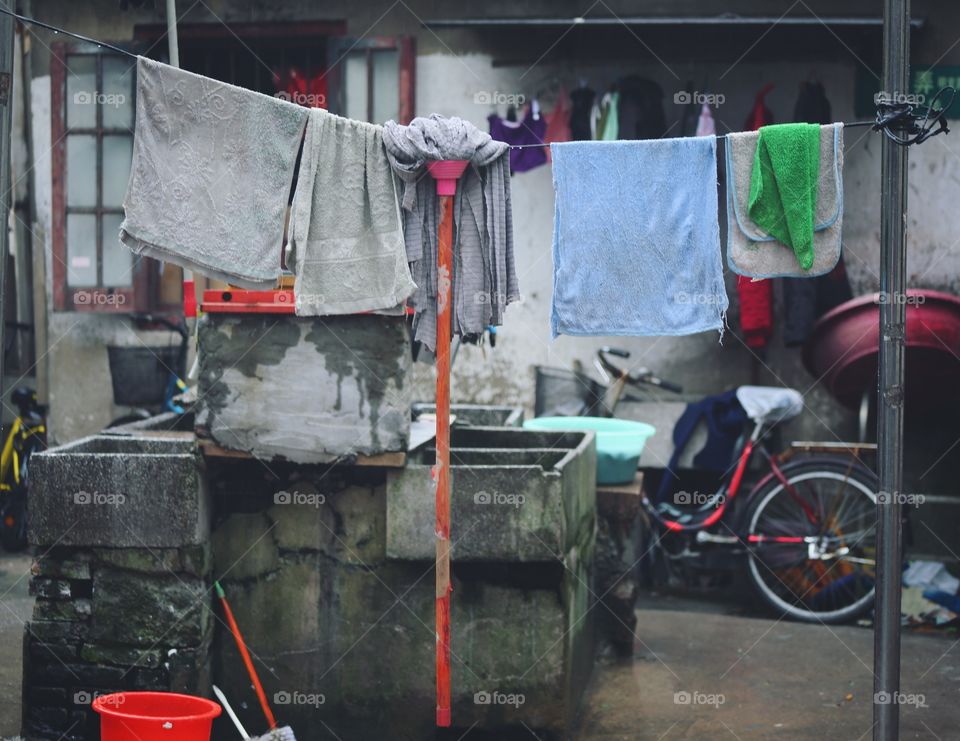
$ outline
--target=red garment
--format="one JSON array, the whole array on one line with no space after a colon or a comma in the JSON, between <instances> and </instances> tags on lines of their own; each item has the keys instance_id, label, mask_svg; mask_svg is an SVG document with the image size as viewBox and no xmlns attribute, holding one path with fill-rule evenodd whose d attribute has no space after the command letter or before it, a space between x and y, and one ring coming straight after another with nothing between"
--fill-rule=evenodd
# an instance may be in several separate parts
<instances>
[{"instance_id":1,"label":"red garment","mask_svg":"<svg viewBox=\"0 0 960 741\"><path fill-rule=\"evenodd\" d=\"M747 346L756 349L765 348L772 336L773 328L773 299L772 284L770 280L753 281L750 277L737 276L737 289L740 305L740 325ZM773 124L773 114L765 104L765 98L774 86L770 82L760 90L755 99L754 105L745 123L745 130L755 130L763 126Z\"/></svg>"},{"instance_id":2,"label":"red garment","mask_svg":"<svg viewBox=\"0 0 960 741\"><path fill-rule=\"evenodd\" d=\"M747 346L753 348L764 348L772 337L773 327L773 299L772 284L770 280L764 280L754 281L750 278L737 275L737 289L740 306L740 325Z\"/></svg>"},{"instance_id":3,"label":"red garment","mask_svg":"<svg viewBox=\"0 0 960 741\"><path fill-rule=\"evenodd\" d=\"M765 106L765 98L774 87L773 83L769 83L760 90L755 99L754 105L744 125L745 130L750 131L756 130L763 126L770 125L774 123L773 113Z\"/></svg>"},{"instance_id":4,"label":"red garment","mask_svg":"<svg viewBox=\"0 0 960 741\"><path fill-rule=\"evenodd\" d=\"M306 76L298 67L291 67L282 74L274 73L274 84L278 96L286 100L306 107L327 109L327 86L326 73L321 70L310 76Z\"/></svg>"},{"instance_id":5,"label":"red garment","mask_svg":"<svg viewBox=\"0 0 960 741\"><path fill-rule=\"evenodd\" d=\"M550 114L545 116L547 122L547 126L543 141L548 144L554 142L567 142L573 140L570 126L571 104L565 89L561 88L558 95L554 109ZM547 160L550 161L550 151L547 147Z\"/></svg>"}]
</instances>

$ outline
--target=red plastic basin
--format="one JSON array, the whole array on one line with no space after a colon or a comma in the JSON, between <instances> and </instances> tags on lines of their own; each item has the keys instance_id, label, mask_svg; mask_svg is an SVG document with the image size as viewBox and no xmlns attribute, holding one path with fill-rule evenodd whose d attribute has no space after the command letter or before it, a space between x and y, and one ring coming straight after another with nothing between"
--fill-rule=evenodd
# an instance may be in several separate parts
<instances>
[{"instance_id":1,"label":"red plastic basin","mask_svg":"<svg viewBox=\"0 0 960 741\"><path fill-rule=\"evenodd\" d=\"M856 408L867 390L876 390L879 347L879 323L880 293L854 298L820 317L803 349L803 362L808 371L822 381L831 394L847 407ZM960 297L933 290L915 289L908 291L905 302L906 328L906 373L905 394L908 405L921 407L939 404L948 399L960 399L960 331Z\"/></svg>"},{"instance_id":2,"label":"red plastic basin","mask_svg":"<svg viewBox=\"0 0 960 741\"><path fill-rule=\"evenodd\" d=\"M122 692L97 697L92 704L93 709L101 715L101 741L210 741L213 719L221 713L220 705L208 699L174 693L154 692Z\"/></svg>"}]
</instances>

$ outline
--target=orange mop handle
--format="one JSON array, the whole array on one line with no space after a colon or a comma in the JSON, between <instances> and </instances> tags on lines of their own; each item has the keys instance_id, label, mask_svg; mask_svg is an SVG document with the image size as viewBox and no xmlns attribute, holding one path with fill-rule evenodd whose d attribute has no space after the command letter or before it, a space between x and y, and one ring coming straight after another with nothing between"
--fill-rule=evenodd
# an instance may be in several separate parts
<instances>
[{"instance_id":1,"label":"orange mop handle","mask_svg":"<svg viewBox=\"0 0 960 741\"><path fill-rule=\"evenodd\" d=\"M450 574L450 438L451 300L453 217L453 196L440 196L441 218L438 239L438 296L436 366L437 372L436 429L436 468L436 636L437 726L449 727L451 722L450 627L450 593L452 589Z\"/></svg>"},{"instance_id":2,"label":"orange mop handle","mask_svg":"<svg viewBox=\"0 0 960 741\"><path fill-rule=\"evenodd\" d=\"M215 589L220 600L230 629L254 687L270 730L277 728L277 724L250 656L224 592L219 582L215 582Z\"/></svg>"}]
</instances>

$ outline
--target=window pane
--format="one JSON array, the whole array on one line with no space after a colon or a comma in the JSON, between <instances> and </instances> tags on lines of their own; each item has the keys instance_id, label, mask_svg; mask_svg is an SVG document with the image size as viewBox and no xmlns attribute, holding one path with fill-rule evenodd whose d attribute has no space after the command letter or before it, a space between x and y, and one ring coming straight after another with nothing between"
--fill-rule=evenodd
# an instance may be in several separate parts
<instances>
[{"instance_id":1,"label":"window pane","mask_svg":"<svg viewBox=\"0 0 960 741\"><path fill-rule=\"evenodd\" d=\"M104 56L102 72L102 95L100 99L102 110L102 125L106 128L132 128L134 111L133 100L133 78L135 74L136 64L118 57L112 56Z\"/></svg>"},{"instance_id":2,"label":"window pane","mask_svg":"<svg viewBox=\"0 0 960 741\"><path fill-rule=\"evenodd\" d=\"M373 53L373 123L382 124L389 120L397 120L399 116L399 52L395 50L380 50Z\"/></svg>"},{"instance_id":3,"label":"window pane","mask_svg":"<svg viewBox=\"0 0 960 741\"><path fill-rule=\"evenodd\" d=\"M133 255L131 251L120 243L118 235L121 222L123 218L122 214L104 214L102 218L102 246L103 268L103 286L108 287L123 287L132 285L132 275Z\"/></svg>"},{"instance_id":4,"label":"window pane","mask_svg":"<svg viewBox=\"0 0 960 741\"><path fill-rule=\"evenodd\" d=\"M353 52L347 56L345 61L344 82L344 111L342 115L348 118L364 121L368 121L367 100L367 64L365 52Z\"/></svg>"},{"instance_id":5,"label":"window pane","mask_svg":"<svg viewBox=\"0 0 960 741\"><path fill-rule=\"evenodd\" d=\"M97 285L97 270L96 249L97 245L96 224L96 217L91 214L68 214L66 226L67 266L67 284L72 287L92 287Z\"/></svg>"},{"instance_id":6,"label":"window pane","mask_svg":"<svg viewBox=\"0 0 960 741\"><path fill-rule=\"evenodd\" d=\"M96 162L97 150L96 137L92 135L73 135L67 136L67 206L87 207L96 205Z\"/></svg>"},{"instance_id":7,"label":"window pane","mask_svg":"<svg viewBox=\"0 0 960 741\"><path fill-rule=\"evenodd\" d=\"M103 137L102 205L107 208L121 206L127 187L131 165L132 151L132 137L123 135L109 135Z\"/></svg>"},{"instance_id":8,"label":"window pane","mask_svg":"<svg viewBox=\"0 0 960 741\"><path fill-rule=\"evenodd\" d=\"M96 126L96 101L97 97L96 82L96 58L92 55L69 55L66 59L66 89L67 127L73 127L92 128Z\"/></svg>"}]
</instances>

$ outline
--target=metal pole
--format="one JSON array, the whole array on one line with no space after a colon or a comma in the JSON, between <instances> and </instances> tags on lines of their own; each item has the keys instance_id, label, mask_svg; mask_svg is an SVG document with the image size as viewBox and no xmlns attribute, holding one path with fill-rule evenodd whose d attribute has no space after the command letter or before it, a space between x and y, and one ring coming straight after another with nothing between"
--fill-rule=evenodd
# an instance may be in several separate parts
<instances>
[{"instance_id":1,"label":"metal pole","mask_svg":"<svg viewBox=\"0 0 960 741\"><path fill-rule=\"evenodd\" d=\"M877 591L874 649L874 700L873 713L875 741L896 741L899 736L900 637L902 546L901 500L902 479L905 313L908 149L883 136L881 154L881 252L880 285L881 295L879 331L879 396L878 429L879 466ZM910 0L884 0L883 71L884 92L888 95L908 93Z\"/></svg>"},{"instance_id":2,"label":"metal pole","mask_svg":"<svg viewBox=\"0 0 960 741\"><path fill-rule=\"evenodd\" d=\"M177 24L176 5L176 0L166 0L166 14L167 32L169 56L169 62L171 66L179 68L180 64L179 59L179 50Z\"/></svg>"},{"instance_id":3,"label":"metal pole","mask_svg":"<svg viewBox=\"0 0 960 741\"><path fill-rule=\"evenodd\" d=\"M8 222L12 203L11 151L13 94L14 76L15 19L7 14L0 17L0 401L3 397L3 388L5 333L6 268L9 248L8 242L9 236ZM0 0L4 6L12 10L12 1Z\"/></svg>"}]
</instances>

